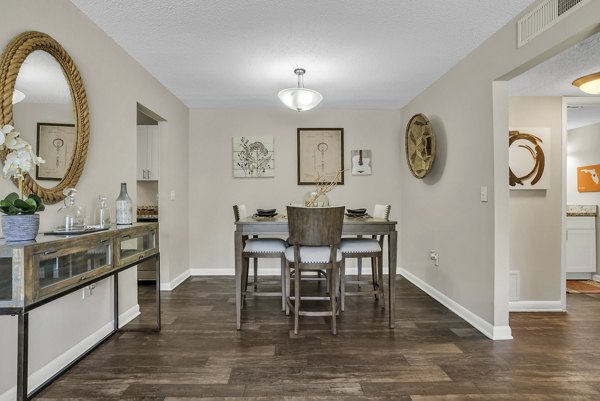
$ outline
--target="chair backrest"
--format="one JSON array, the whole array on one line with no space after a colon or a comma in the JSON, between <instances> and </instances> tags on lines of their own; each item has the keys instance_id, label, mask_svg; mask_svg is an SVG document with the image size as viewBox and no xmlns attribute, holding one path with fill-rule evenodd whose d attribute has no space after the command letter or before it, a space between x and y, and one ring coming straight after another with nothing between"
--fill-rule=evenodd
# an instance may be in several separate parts
<instances>
[{"instance_id":1,"label":"chair backrest","mask_svg":"<svg viewBox=\"0 0 600 401\"><path fill-rule=\"evenodd\" d=\"M233 205L234 216L235 222L237 222L242 218L246 217L247 215L246 207L243 203L239 205Z\"/></svg>"},{"instance_id":2,"label":"chair backrest","mask_svg":"<svg viewBox=\"0 0 600 401\"><path fill-rule=\"evenodd\" d=\"M391 207L390 205L386 205L376 204L374 208L373 215L373 217L383 218L387 220L388 220L390 212Z\"/></svg>"},{"instance_id":3,"label":"chair backrest","mask_svg":"<svg viewBox=\"0 0 600 401\"><path fill-rule=\"evenodd\" d=\"M337 245L340 243L342 231L345 206L323 207L313 207L287 206L287 211L289 230L289 238L288 242L292 245L318 246Z\"/></svg>"}]
</instances>

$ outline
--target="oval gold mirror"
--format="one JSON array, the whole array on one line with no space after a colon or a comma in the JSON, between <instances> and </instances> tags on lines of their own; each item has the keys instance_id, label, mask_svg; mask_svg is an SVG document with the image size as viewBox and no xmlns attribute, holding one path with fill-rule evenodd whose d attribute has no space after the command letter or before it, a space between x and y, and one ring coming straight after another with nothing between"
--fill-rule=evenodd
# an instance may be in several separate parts
<instances>
[{"instance_id":1,"label":"oval gold mirror","mask_svg":"<svg viewBox=\"0 0 600 401\"><path fill-rule=\"evenodd\" d=\"M63 189L70 187L75 187L85 165L89 140L89 116L85 89L79 73L72 59L58 42L44 33L31 31L19 35L10 42L3 53L0 65L0 125L11 124L20 132L22 137L35 146L36 154L46 159L43 171L38 170L36 174L37 180L29 174L24 178L25 192L39 195L48 205L64 199ZM25 94L25 98L20 104L13 104L13 95L16 89ZM6 152L2 152L0 158L5 163ZM60 181L52 187L53 181Z\"/></svg>"}]
</instances>

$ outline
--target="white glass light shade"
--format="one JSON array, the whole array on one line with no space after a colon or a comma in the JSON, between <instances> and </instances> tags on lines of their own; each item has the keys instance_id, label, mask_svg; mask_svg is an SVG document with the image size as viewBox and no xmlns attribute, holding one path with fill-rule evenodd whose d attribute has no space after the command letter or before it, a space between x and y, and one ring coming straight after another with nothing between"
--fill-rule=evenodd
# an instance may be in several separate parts
<instances>
[{"instance_id":1,"label":"white glass light shade","mask_svg":"<svg viewBox=\"0 0 600 401\"><path fill-rule=\"evenodd\" d=\"M582 91L589 94L600 94L600 72L592 74L579 78L572 83L573 85L578 87Z\"/></svg>"},{"instance_id":2,"label":"white glass light shade","mask_svg":"<svg viewBox=\"0 0 600 401\"><path fill-rule=\"evenodd\" d=\"M323 97L319 92L310 89L302 88L289 88L280 91L278 94L279 98L284 105L293 110L300 111L306 111L314 108L322 101Z\"/></svg>"},{"instance_id":3,"label":"white glass light shade","mask_svg":"<svg viewBox=\"0 0 600 401\"><path fill-rule=\"evenodd\" d=\"M22 92L16 89L15 88L13 93L12 100L12 104L14 104L18 103L24 99L25 98L25 94Z\"/></svg>"}]
</instances>

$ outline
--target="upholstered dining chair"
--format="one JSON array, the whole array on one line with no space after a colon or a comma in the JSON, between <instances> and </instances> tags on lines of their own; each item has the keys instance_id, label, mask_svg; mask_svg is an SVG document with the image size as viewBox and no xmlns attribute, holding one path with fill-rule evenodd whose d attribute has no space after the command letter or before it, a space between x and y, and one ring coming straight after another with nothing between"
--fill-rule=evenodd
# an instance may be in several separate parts
<instances>
[{"instance_id":1,"label":"upholstered dining chair","mask_svg":"<svg viewBox=\"0 0 600 401\"><path fill-rule=\"evenodd\" d=\"M294 309L294 333L298 335L299 327L299 316L331 316L331 328L333 335L337 334L336 317L338 310L339 283L338 279L340 264L342 256L338 248L341 238L345 206L321 207L287 206L289 233L289 246L284 252L290 268L285 270L286 282L285 288L286 294L286 314L289 314L289 308ZM303 301L311 299L324 299L320 297L306 297L301 295L302 271L329 270L328 279L330 311L309 311L300 309ZM290 284L291 270L295 272L295 290L292 304Z\"/></svg>"},{"instance_id":2,"label":"upholstered dining chair","mask_svg":"<svg viewBox=\"0 0 600 401\"><path fill-rule=\"evenodd\" d=\"M285 292L285 275L286 265L285 252L287 245L285 240L278 238L259 238L254 235L252 239L245 235L242 239L243 243L243 248L242 255L243 261L242 284L242 300L249 293L248 289L249 263L250 259L253 259L254 277L252 296L277 296L281 297L282 312L285 308L286 303ZM258 274L257 275L258 265L258 258L279 258L281 261L280 284L281 292L275 292L259 291ZM247 217L246 206L242 204L238 204L233 206L235 222L239 221L242 218ZM269 281L260 284L271 284Z\"/></svg>"},{"instance_id":3,"label":"upholstered dining chair","mask_svg":"<svg viewBox=\"0 0 600 401\"><path fill-rule=\"evenodd\" d=\"M345 311L345 296L362 295L369 295L373 294L378 298L383 309L385 306L385 301L383 279L383 244L384 236L374 236L370 238L355 237L353 238L342 238L340 245L340 250L343 256L340 274L341 298L341 310ZM358 284L359 288L361 284L367 284L362 279L361 273L362 267L362 258L371 258L371 271L372 291L362 291L352 292L346 291L346 283ZM345 272L345 263L348 258L358 258L357 269L357 281L353 282L347 282ZM391 208L390 205L375 204L372 216L388 220Z\"/></svg>"}]
</instances>

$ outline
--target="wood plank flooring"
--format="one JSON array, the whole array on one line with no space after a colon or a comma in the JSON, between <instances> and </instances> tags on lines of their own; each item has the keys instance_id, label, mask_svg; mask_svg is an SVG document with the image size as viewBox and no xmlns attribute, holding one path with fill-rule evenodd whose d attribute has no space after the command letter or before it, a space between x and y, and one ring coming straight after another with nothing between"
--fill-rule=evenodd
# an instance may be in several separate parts
<instances>
[{"instance_id":1,"label":"wood plank flooring","mask_svg":"<svg viewBox=\"0 0 600 401\"><path fill-rule=\"evenodd\" d=\"M331 336L328 318L310 317L301 318L300 336L293 336L293 316L287 317L280 311L280 299L268 297L249 299L243 314L242 331L235 331L234 282L232 277L192 277L171 292L163 292L163 330L160 334L124 332L114 336L38 395L34 400L115 400L190 401L203 398L218 400L441 400L535 400L539 401L600 400L600 295L568 294L568 313L512 313L510 322L515 340L493 342L400 276L397 283L396 330L387 328L387 313L370 297L347 297L346 311L338 318L338 336Z\"/></svg>"}]
</instances>

